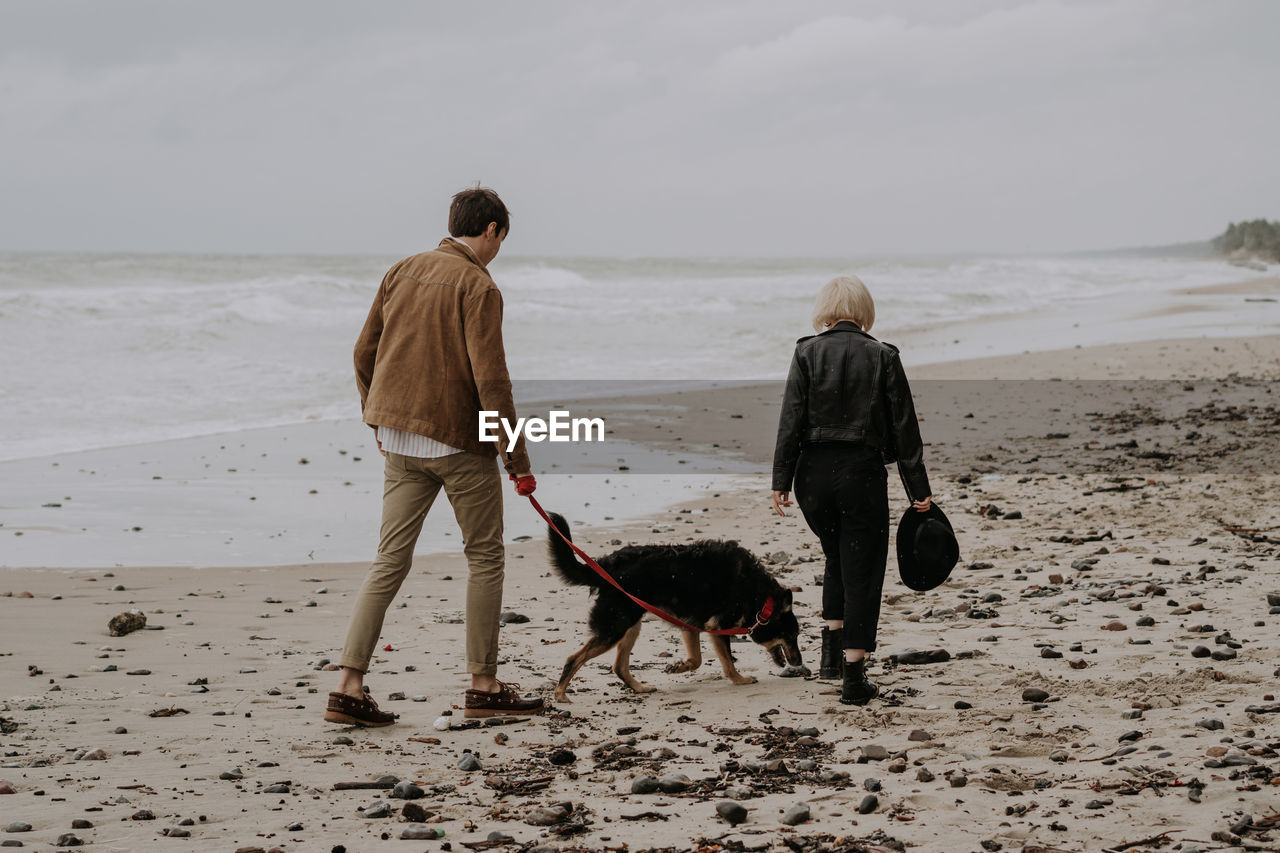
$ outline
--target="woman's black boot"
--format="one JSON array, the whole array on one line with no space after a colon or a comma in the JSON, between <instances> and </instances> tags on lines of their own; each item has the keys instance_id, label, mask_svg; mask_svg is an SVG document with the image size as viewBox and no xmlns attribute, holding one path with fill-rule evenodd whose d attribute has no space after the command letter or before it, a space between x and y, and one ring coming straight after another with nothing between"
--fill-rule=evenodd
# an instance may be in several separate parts
<instances>
[{"instance_id":1,"label":"woman's black boot","mask_svg":"<svg viewBox=\"0 0 1280 853\"><path fill-rule=\"evenodd\" d=\"M878 695L878 687L867 679L865 673L866 659L855 662L845 661L844 666L843 682L840 700L842 704L859 705L864 705Z\"/></svg>"},{"instance_id":2,"label":"woman's black boot","mask_svg":"<svg viewBox=\"0 0 1280 853\"><path fill-rule=\"evenodd\" d=\"M844 652L842 640L842 629L836 628L822 627L822 643L819 673L819 678L828 680L842 678L844 671Z\"/></svg>"}]
</instances>

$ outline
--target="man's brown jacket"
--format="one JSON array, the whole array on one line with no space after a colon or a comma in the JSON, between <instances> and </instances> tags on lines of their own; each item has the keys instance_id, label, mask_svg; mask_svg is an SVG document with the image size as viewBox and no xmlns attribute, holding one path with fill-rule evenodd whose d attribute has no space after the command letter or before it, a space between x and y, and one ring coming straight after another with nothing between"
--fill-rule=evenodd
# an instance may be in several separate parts
<instances>
[{"instance_id":1,"label":"man's brown jacket","mask_svg":"<svg viewBox=\"0 0 1280 853\"><path fill-rule=\"evenodd\" d=\"M372 426L386 426L426 436L465 451L490 455L498 453L508 473L527 473L530 465L522 435L511 453L506 453L507 437L500 431L498 444L479 441L479 411L495 411L514 426L516 415L501 333L503 297L487 271L466 245L446 238L436 249L407 258L391 268L382 281L353 353L364 422Z\"/></svg>"}]
</instances>

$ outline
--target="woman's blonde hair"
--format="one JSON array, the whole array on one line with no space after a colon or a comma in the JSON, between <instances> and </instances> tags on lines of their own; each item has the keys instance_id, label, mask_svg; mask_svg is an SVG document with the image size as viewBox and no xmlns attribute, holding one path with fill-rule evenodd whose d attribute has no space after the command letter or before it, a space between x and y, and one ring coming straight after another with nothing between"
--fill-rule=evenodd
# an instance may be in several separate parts
<instances>
[{"instance_id":1,"label":"woman's blonde hair","mask_svg":"<svg viewBox=\"0 0 1280 853\"><path fill-rule=\"evenodd\" d=\"M816 299L812 319L814 329L818 332L842 319L854 320L864 331L869 331L875 322L875 305L871 295L861 280L854 275L836 277L823 286Z\"/></svg>"}]
</instances>

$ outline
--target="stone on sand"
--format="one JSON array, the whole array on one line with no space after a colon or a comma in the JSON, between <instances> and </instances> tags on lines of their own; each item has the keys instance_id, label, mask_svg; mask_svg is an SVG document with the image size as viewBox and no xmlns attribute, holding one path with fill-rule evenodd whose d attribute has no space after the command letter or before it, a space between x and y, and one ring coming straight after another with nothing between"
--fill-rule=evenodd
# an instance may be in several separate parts
<instances>
[{"instance_id":1,"label":"stone on sand","mask_svg":"<svg viewBox=\"0 0 1280 853\"><path fill-rule=\"evenodd\" d=\"M795 826L807 822L811 819L811 810L807 803L800 802L794 804L786 810L781 818L781 822L790 826Z\"/></svg>"},{"instance_id":2,"label":"stone on sand","mask_svg":"<svg viewBox=\"0 0 1280 853\"><path fill-rule=\"evenodd\" d=\"M716 804L716 811L719 816L731 825L737 825L745 821L748 816L748 812L747 808L732 800L723 800Z\"/></svg>"},{"instance_id":3,"label":"stone on sand","mask_svg":"<svg viewBox=\"0 0 1280 853\"><path fill-rule=\"evenodd\" d=\"M140 630L146 626L147 622L146 615L137 609L118 614L110 619L108 625L108 630L111 636L124 636L135 631Z\"/></svg>"}]
</instances>

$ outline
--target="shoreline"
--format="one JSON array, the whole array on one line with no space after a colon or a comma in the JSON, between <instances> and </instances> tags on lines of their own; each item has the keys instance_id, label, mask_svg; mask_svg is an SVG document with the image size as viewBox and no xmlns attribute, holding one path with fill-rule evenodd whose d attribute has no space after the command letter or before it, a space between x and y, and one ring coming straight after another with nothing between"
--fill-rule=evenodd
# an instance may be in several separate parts
<instances>
[{"instance_id":1,"label":"shoreline","mask_svg":"<svg viewBox=\"0 0 1280 853\"><path fill-rule=\"evenodd\" d=\"M11 484L0 524L0 536L12 537L0 555L0 572L34 565L67 569L147 565L254 566L322 562L359 563L370 558L378 522L381 463L365 425L352 421L324 421L1 463L0 476ZM533 445L543 498L575 521L602 528L640 525L694 494L734 489L738 480L767 477L781 382L672 383L668 392L592 398L562 404L607 420L607 442L596 446ZM1280 377L1279 335L1215 339L1174 339L1029 353L908 368L928 444L957 457L973 452L974 429L960 415L1011 405L1001 397L1023 396L1002 432L1031 433L1043 422L1066 419L1051 412L1058 388L1041 387L1045 382L1074 381L1100 383L1084 393L1121 398L1131 393L1128 383L1154 384L1241 374L1266 381ZM446 511L424 530L418 554L457 553L461 542ZM508 494L508 541L542 534L541 522Z\"/></svg>"}]
</instances>

